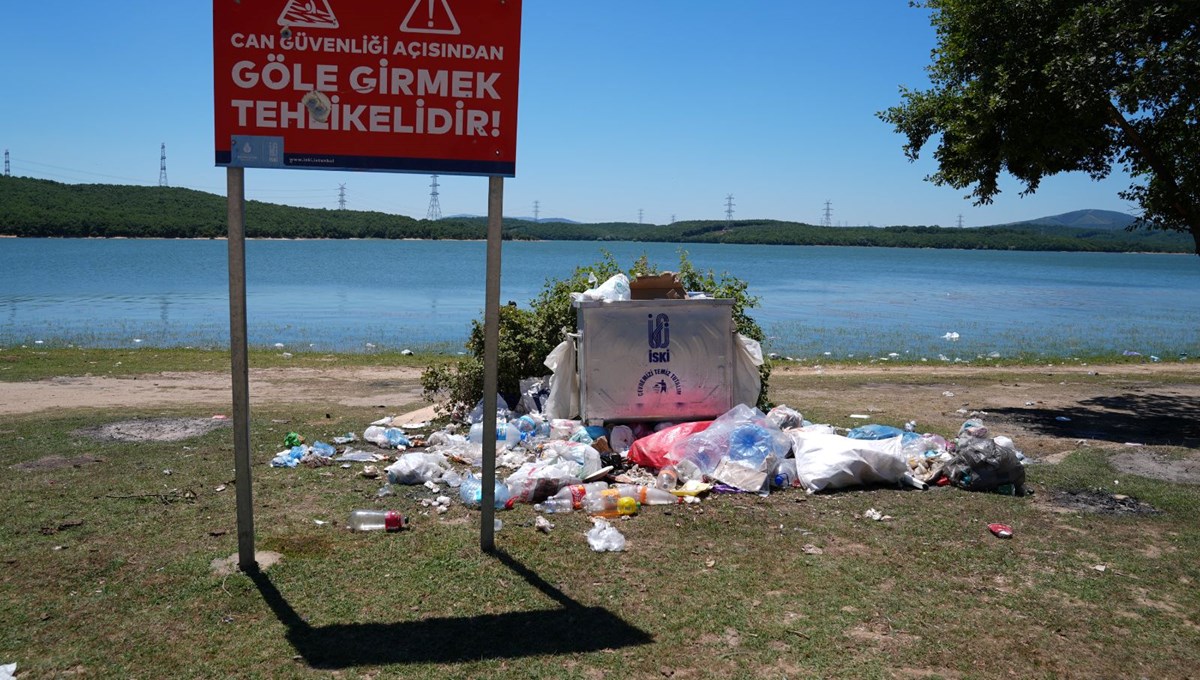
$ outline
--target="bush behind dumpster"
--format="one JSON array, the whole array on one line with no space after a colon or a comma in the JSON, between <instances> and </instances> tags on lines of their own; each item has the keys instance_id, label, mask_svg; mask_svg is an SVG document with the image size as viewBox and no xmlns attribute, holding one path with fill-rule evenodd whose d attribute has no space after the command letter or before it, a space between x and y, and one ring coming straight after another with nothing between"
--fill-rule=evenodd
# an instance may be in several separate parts
<instances>
[{"instance_id":1,"label":"bush behind dumpster","mask_svg":"<svg viewBox=\"0 0 1200 680\"><path fill-rule=\"evenodd\" d=\"M543 361L566 334L577 331L577 317L570 298L571 292L581 292L591 287L589 276L601 282L621 272L622 268L610 252L603 250L601 259L589 265L578 266L568 278L547 279L540 293L530 302L528 310L510 302L499 307L498 391L510 405L519 402L520 380L547 375ZM476 318L472 323L466 347L470 355L459 361L432 364L423 371L421 378L424 398L439 404L442 414L460 420L483 397L484 322ZM732 316L736 331L761 343L765 336L760 326L746 311L758 305L758 298L749 294L746 282L725 272L719 275L710 270L701 271L694 266L684 250L679 250L678 276L685 290L703 292L713 297L733 299ZM643 254L632 265L626 273L632 277L638 274L658 274L661 270ZM771 367L768 361L759 367L762 383L757 405L764 409L769 407L767 397Z\"/></svg>"}]
</instances>

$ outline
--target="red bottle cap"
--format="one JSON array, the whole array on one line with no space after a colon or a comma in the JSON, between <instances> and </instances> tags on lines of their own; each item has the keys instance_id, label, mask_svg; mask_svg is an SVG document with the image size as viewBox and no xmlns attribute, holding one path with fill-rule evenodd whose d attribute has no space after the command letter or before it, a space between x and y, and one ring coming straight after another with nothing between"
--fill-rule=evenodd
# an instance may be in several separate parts
<instances>
[{"instance_id":1,"label":"red bottle cap","mask_svg":"<svg viewBox=\"0 0 1200 680\"><path fill-rule=\"evenodd\" d=\"M385 528L386 531L398 531L406 527L407 523L406 518L397 511L387 511L384 518Z\"/></svg>"}]
</instances>

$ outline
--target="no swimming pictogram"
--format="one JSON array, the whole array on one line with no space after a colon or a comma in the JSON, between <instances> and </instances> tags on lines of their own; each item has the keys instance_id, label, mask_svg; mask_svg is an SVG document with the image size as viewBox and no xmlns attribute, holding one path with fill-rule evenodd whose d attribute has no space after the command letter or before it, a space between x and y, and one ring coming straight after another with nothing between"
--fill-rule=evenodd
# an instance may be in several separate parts
<instances>
[{"instance_id":1,"label":"no swimming pictogram","mask_svg":"<svg viewBox=\"0 0 1200 680\"><path fill-rule=\"evenodd\" d=\"M407 14L400 27L400 32L452 35L459 35L461 30L447 0L414 0L413 6Z\"/></svg>"},{"instance_id":2,"label":"no swimming pictogram","mask_svg":"<svg viewBox=\"0 0 1200 680\"><path fill-rule=\"evenodd\" d=\"M280 26L319 29L335 29L339 27L338 21L330 5L328 0L308 0L289 0L277 22Z\"/></svg>"}]
</instances>

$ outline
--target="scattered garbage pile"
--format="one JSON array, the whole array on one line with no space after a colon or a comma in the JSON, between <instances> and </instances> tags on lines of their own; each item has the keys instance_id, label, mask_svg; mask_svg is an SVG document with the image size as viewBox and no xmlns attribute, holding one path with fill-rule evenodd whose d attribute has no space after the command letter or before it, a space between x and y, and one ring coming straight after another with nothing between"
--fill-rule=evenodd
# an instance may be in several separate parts
<instances>
[{"instance_id":1,"label":"scattered garbage pile","mask_svg":"<svg viewBox=\"0 0 1200 680\"><path fill-rule=\"evenodd\" d=\"M597 523L588 534L589 544L597 551L624 549L624 538L608 520L635 515L645 506L696 503L710 493L768 494L785 489L802 489L808 493L884 484L923 489L931 485L952 485L966 490L1025 495L1025 458L1008 437L993 436L978 418L965 421L953 442L932 433L918 433L914 421L901 428L871 423L845 431L826 424L813 424L789 406L777 406L767 413L741 403L714 420L676 423L618 423L607 427L586 425L577 420L547 418L537 411L516 415L498 396L495 508L508 509L521 502L546 515L583 511ZM290 433L270 465L284 467L364 464L362 475L383 480L379 496L394 494L393 485L423 485L438 494L445 487L456 489L458 498L466 507L479 508L484 492L477 472L483 462L482 402L465 422L430 432L429 423L394 423L392 417L373 422L359 438L353 433L309 445L298 433ZM440 514L450 509L452 491L423 503ZM554 524L540 516L536 528L548 532Z\"/></svg>"},{"instance_id":2,"label":"scattered garbage pile","mask_svg":"<svg viewBox=\"0 0 1200 680\"><path fill-rule=\"evenodd\" d=\"M623 550L626 539L609 520L634 516L645 506L696 503L710 493L768 494L784 489L803 489L809 493L880 484L924 489L931 485L953 485L963 489L1025 495L1024 457L1009 438L992 436L980 420L966 420L953 441L917 431L915 421L899 428L873 423L847 430L809 422L797 410L781 405L766 413L745 404L756 402L760 391L761 345L737 331L732 316L734 301L686 291L675 272L629 278L620 273L601 283L592 275L587 291L571 294L579 332L568 334L543 362L553 375L521 381L519 411L514 412L498 394L495 432L484 432L482 401L464 422L431 432L428 423L396 423L389 417L370 424L360 439L374 448L361 450L355 433L310 445L293 432L270 464L282 467L365 464L362 475L385 480L378 494L388 496L396 485L424 485L436 494L452 487L465 506L479 508L485 495L476 469L482 465L484 439L495 437L497 448L494 499L496 510L529 503L539 514L535 528L549 533L554 523L542 516L583 511L596 522L586 537L595 551ZM453 492L422 501L434 513L448 512ZM371 526L386 527L387 519L371 515ZM684 422L651 422L665 417L679 418ZM872 508L873 520L886 518Z\"/></svg>"}]
</instances>

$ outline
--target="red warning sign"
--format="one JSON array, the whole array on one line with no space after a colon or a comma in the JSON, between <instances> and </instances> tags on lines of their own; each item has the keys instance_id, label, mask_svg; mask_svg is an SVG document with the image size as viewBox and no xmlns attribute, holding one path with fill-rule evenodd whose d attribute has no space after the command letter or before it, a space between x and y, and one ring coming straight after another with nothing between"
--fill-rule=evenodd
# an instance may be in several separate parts
<instances>
[{"instance_id":1,"label":"red warning sign","mask_svg":"<svg viewBox=\"0 0 1200 680\"><path fill-rule=\"evenodd\" d=\"M312 0L289 0L278 20L280 26L315 28L338 28L338 22L327 0L321 0L320 6Z\"/></svg>"},{"instance_id":2,"label":"red warning sign","mask_svg":"<svg viewBox=\"0 0 1200 680\"><path fill-rule=\"evenodd\" d=\"M215 159L218 166L301 168L514 176L515 166L521 10L521 0L405 0L383 3L373 0L214 0Z\"/></svg>"},{"instance_id":3,"label":"red warning sign","mask_svg":"<svg viewBox=\"0 0 1200 680\"><path fill-rule=\"evenodd\" d=\"M460 34L460 29L447 0L415 0L400 28L401 32L455 35Z\"/></svg>"}]
</instances>

